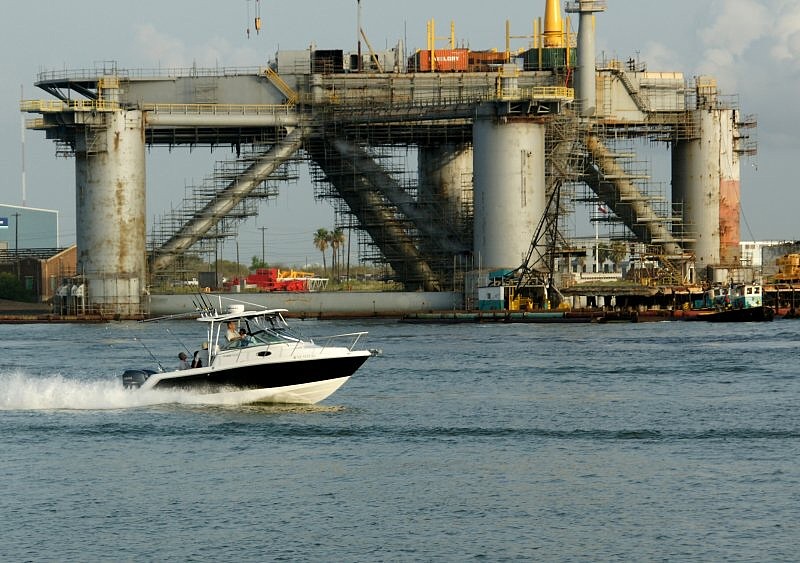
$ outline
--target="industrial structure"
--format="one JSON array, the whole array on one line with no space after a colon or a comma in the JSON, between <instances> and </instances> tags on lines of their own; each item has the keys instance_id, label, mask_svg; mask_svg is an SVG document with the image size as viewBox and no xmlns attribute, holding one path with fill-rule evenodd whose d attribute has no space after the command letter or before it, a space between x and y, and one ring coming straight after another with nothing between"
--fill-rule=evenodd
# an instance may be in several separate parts
<instances>
[{"instance_id":1,"label":"industrial structure","mask_svg":"<svg viewBox=\"0 0 800 563\"><path fill-rule=\"evenodd\" d=\"M358 229L367 259L388 263L407 289L437 290L468 286L464 272L476 272L472 288L488 282L488 271L504 271L541 304L566 280L574 250L569 238L568 217L579 203L601 208L614 238L639 257L658 261L660 282L675 284L715 278L739 263L739 157L756 151L747 130L756 124L718 93L714 79L700 76L688 82L680 72L651 72L639 61L596 60L594 19L607 8L604 0L571 0L563 15L559 0L546 0L544 21L538 18L524 48L513 50L508 22L505 52L458 49L453 26L447 50L438 48L433 20L428 23L428 46L409 55L401 44L389 50L350 53L340 50L280 51L266 67L255 69L165 71L147 76L113 66L86 71L41 72L36 83L54 99L22 101L21 110L39 115L27 124L57 142L58 152L74 156L76 164L78 271L86 279L88 303L116 314L140 314L148 282L179 263L184 252L205 252L218 238L234 235L237 222L257 212L257 199L275 196L302 163L309 163L317 196L335 201L338 226ZM234 146L237 158L217 163L207 180L155 225L145 225L145 156L147 146ZM672 197L654 192L626 144L634 139L667 144L672 150ZM573 33L569 14L578 14L578 32Z\"/></svg>"}]
</instances>

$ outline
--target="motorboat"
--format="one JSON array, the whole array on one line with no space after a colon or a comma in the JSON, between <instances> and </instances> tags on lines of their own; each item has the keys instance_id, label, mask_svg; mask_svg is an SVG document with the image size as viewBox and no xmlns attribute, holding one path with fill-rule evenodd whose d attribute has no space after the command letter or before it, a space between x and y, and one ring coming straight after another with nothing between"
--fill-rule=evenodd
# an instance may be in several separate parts
<instances>
[{"instance_id":1,"label":"motorboat","mask_svg":"<svg viewBox=\"0 0 800 563\"><path fill-rule=\"evenodd\" d=\"M730 287L717 287L707 290L704 295L703 306L696 315L695 320L703 320L711 322L763 322L773 321L775 314L774 310L763 303L763 288L761 284L755 283L734 285Z\"/></svg>"},{"instance_id":2,"label":"motorboat","mask_svg":"<svg viewBox=\"0 0 800 563\"><path fill-rule=\"evenodd\" d=\"M125 388L145 390L181 390L200 395L201 402L233 404L260 403L314 404L328 397L343 385L366 360L378 352L355 348L368 332L338 334L313 341L289 326L284 317L287 309L267 309L245 310L242 304L231 305L223 314L211 309L203 311L196 320L206 325L206 338L188 368L165 371L159 363L159 369L128 369L121 377Z\"/></svg>"}]
</instances>

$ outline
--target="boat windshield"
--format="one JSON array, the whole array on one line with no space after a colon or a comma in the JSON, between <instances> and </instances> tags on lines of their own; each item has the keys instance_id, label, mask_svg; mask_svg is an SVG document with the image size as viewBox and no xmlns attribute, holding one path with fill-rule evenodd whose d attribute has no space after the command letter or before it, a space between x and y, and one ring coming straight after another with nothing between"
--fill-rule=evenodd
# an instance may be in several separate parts
<instances>
[{"instance_id":1,"label":"boat windshield","mask_svg":"<svg viewBox=\"0 0 800 563\"><path fill-rule=\"evenodd\" d=\"M240 339L230 341L223 347L227 349L292 342L298 342L304 340L302 334L298 331L289 327L283 318L279 315L264 315L262 316L242 319L240 326L246 327L244 336Z\"/></svg>"}]
</instances>

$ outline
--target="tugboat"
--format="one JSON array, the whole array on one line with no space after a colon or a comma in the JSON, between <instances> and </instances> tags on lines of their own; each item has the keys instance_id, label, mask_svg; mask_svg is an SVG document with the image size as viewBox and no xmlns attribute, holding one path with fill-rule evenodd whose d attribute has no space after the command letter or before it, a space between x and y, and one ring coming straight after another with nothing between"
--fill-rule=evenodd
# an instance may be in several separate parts
<instances>
[{"instance_id":1,"label":"tugboat","mask_svg":"<svg viewBox=\"0 0 800 563\"><path fill-rule=\"evenodd\" d=\"M171 371L148 369L129 369L122 374L124 388L146 390L185 390L202 395L201 401L214 404L283 403L314 404L328 397L345 383L375 351L354 349L366 332L357 332L326 337L315 342L289 327L283 316L287 309L268 309L245 311L243 305L237 303L221 314L213 310L203 312L197 320L206 324L206 339L188 368Z\"/></svg>"},{"instance_id":2,"label":"tugboat","mask_svg":"<svg viewBox=\"0 0 800 563\"><path fill-rule=\"evenodd\" d=\"M698 313L696 319L712 322L756 322L773 321L775 313L772 308L763 304L763 289L761 284L739 284L728 288L714 288L706 292L705 299L705 305L714 308Z\"/></svg>"}]
</instances>

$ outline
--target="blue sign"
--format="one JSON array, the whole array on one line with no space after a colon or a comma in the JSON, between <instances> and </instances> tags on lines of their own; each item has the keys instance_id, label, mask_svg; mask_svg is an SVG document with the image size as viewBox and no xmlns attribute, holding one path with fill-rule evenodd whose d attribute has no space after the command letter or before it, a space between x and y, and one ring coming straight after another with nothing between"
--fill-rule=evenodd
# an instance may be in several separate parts
<instances>
[{"instance_id":1,"label":"blue sign","mask_svg":"<svg viewBox=\"0 0 800 563\"><path fill-rule=\"evenodd\" d=\"M0 229L5 229L9 228L9 221L8 217L0 217Z\"/></svg>"}]
</instances>

